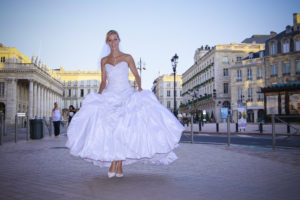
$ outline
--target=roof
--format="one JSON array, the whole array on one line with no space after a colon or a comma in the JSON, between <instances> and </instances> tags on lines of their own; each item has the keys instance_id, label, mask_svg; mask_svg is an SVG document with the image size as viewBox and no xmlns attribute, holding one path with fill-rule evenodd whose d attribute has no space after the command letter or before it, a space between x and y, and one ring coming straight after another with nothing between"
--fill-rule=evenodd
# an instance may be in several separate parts
<instances>
[{"instance_id":1,"label":"roof","mask_svg":"<svg viewBox=\"0 0 300 200\"><path fill-rule=\"evenodd\" d=\"M253 35L252 37L244 39L242 42L243 43L264 43L270 38L274 36L271 35Z\"/></svg>"}]
</instances>

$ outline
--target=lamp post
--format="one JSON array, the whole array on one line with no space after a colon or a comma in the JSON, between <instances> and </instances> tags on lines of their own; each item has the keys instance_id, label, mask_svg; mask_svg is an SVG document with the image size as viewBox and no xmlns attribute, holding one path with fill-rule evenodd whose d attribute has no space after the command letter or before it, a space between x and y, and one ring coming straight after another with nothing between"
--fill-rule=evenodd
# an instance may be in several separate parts
<instances>
[{"instance_id":1,"label":"lamp post","mask_svg":"<svg viewBox=\"0 0 300 200\"><path fill-rule=\"evenodd\" d=\"M176 69L178 61L177 62L178 58L177 54L175 54L171 59L173 71L174 73L174 114L177 118L177 113L176 98Z\"/></svg>"},{"instance_id":2,"label":"lamp post","mask_svg":"<svg viewBox=\"0 0 300 200\"><path fill-rule=\"evenodd\" d=\"M142 63L141 57L138 63L137 62L138 67L136 67L138 71L139 70L140 73L139 73L141 81L142 84L142 70L146 70L145 63ZM134 89L136 89L136 82L134 79ZM143 64L143 68L142 66Z\"/></svg>"}]
</instances>

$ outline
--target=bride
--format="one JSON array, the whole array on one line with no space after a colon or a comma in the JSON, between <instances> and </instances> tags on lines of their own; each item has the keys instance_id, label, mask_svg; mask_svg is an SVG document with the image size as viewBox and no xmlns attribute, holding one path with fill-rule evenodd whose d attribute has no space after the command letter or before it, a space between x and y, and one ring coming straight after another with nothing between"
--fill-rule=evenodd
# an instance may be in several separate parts
<instances>
[{"instance_id":1,"label":"bride","mask_svg":"<svg viewBox=\"0 0 300 200\"><path fill-rule=\"evenodd\" d=\"M160 104L155 95L149 90L142 90L141 85L141 80L136 68L135 63L131 55L121 52L119 48L120 38L118 32L111 29L106 36L106 43L109 47L109 54L101 59L101 82L98 93L91 93L87 95L83 101L82 107L73 117L67 132L68 139L66 145L70 149L70 153L94 164L101 167L109 167L108 174L108 178L117 177L123 177L123 170L122 165L127 165L139 161L144 163L161 164L169 164L178 158L172 150L177 146L184 128L177 119L170 111ZM131 88L128 78L129 70L134 74L138 87L138 91Z\"/></svg>"}]
</instances>

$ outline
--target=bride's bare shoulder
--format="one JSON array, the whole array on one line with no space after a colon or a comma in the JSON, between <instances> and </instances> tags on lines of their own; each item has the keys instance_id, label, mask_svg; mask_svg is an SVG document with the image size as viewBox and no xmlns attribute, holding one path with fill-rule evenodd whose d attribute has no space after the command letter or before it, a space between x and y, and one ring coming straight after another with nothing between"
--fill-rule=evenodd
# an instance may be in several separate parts
<instances>
[{"instance_id":1,"label":"bride's bare shoulder","mask_svg":"<svg viewBox=\"0 0 300 200\"><path fill-rule=\"evenodd\" d=\"M106 64L108 60L108 56L104 57L101 59L101 64Z\"/></svg>"},{"instance_id":2,"label":"bride's bare shoulder","mask_svg":"<svg viewBox=\"0 0 300 200\"><path fill-rule=\"evenodd\" d=\"M125 60L128 62L132 61L133 59L131 55L129 54L124 53L124 55L123 55Z\"/></svg>"}]
</instances>

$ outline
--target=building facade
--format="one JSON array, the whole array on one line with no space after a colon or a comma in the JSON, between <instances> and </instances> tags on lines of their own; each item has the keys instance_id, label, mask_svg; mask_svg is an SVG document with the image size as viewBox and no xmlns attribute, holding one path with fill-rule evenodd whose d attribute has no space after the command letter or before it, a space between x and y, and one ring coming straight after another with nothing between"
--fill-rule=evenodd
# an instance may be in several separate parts
<instances>
[{"instance_id":1,"label":"building facade","mask_svg":"<svg viewBox=\"0 0 300 200\"><path fill-rule=\"evenodd\" d=\"M264 94L265 106L266 115L270 116L271 114L286 115L300 115L300 13L293 13L293 26L288 25L285 30L266 41L265 60L265 71L266 75L265 80L265 87L261 90Z\"/></svg>"},{"instance_id":2,"label":"building facade","mask_svg":"<svg viewBox=\"0 0 300 200\"><path fill-rule=\"evenodd\" d=\"M245 43L231 43L233 44L217 45L211 48L207 46L196 50L194 58L194 63L182 76L183 98L184 104L181 105L180 112L185 113L189 112L189 105L191 105L191 111L195 113L205 113L209 116L213 116L215 121L220 122L222 121L221 116L221 107L226 107L231 108L231 94L230 83L231 79L229 71L230 67L237 62L241 62L242 58L248 56L248 53L264 50L264 44L259 44L253 43L249 44Z\"/></svg>"},{"instance_id":3,"label":"building facade","mask_svg":"<svg viewBox=\"0 0 300 200\"><path fill-rule=\"evenodd\" d=\"M0 110L4 113L6 126L12 126L15 122L15 117L17 113L26 113L31 118L36 116L41 117L47 117L51 116L51 111L54 102L58 102L60 105L62 98L63 88L62 83L51 75L50 71L35 58L30 59L24 55L15 48L11 47L7 47L1 44L0 49L1 64L0 67Z\"/></svg>"},{"instance_id":4,"label":"building facade","mask_svg":"<svg viewBox=\"0 0 300 200\"><path fill-rule=\"evenodd\" d=\"M242 106L246 106L247 112L247 122L251 123L258 122L264 119L264 97L262 92L261 94L261 88L263 88L265 84L264 81L265 74L264 65L264 50L256 53L249 53L249 56L245 58L240 62L230 68L230 74L231 80L230 84L231 92L231 103L233 115L233 120L237 122L237 108Z\"/></svg>"},{"instance_id":5,"label":"building facade","mask_svg":"<svg viewBox=\"0 0 300 200\"><path fill-rule=\"evenodd\" d=\"M171 75L161 75L157 78L155 80L153 84L152 90L155 95L162 105L163 105L167 108L172 112L174 111L174 74L169 74ZM176 109L178 109L179 105L182 104L182 76L177 74L176 75L175 89L176 103Z\"/></svg>"}]
</instances>

